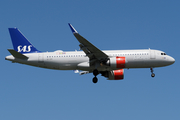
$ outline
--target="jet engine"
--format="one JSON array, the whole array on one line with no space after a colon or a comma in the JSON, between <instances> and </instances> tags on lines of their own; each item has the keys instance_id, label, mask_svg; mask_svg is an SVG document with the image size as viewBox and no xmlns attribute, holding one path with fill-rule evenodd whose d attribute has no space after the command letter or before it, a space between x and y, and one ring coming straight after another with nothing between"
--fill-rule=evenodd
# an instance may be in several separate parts
<instances>
[{"instance_id":1,"label":"jet engine","mask_svg":"<svg viewBox=\"0 0 180 120\"><path fill-rule=\"evenodd\" d=\"M107 79L110 80L122 80L124 77L124 70L122 69L118 69L120 70L107 71L101 72L102 76L109 78Z\"/></svg>"},{"instance_id":2,"label":"jet engine","mask_svg":"<svg viewBox=\"0 0 180 120\"><path fill-rule=\"evenodd\" d=\"M127 62L125 57L117 57L119 56L111 58L107 61L107 65L108 65L113 68L125 68L125 66L126 62Z\"/></svg>"}]
</instances>

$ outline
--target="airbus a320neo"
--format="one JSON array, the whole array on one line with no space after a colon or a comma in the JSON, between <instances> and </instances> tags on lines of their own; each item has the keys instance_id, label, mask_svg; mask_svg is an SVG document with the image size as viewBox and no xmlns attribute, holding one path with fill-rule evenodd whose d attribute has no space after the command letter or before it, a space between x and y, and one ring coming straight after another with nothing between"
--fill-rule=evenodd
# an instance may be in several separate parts
<instances>
[{"instance_id":1,"label":"airbus a320neo","mask_svg":"<svg viewBox=\"0 0 180 120\"><path fill-rule=\"evenodd\" d=\"M159 50L148 49L130 50L101 50L87 40L78 33L70 23L69 25L72 32L79 42L79 46L82 51L65 51L59 50L52 52L42 52L35 48L25 37L17 28L9 28L9 30L14 49L7 49L11 54L4 59L14 62L12 63L19 63L38 67L51 69L62 70L75 70L75 72L80 74L80 75L89 73L93 73L94 77L92 80L94 84L98 82L97 75L100 74L105 77L109 80L122 80L124 77L124 69L135 68L150 68L151 72L151 76L154 77L153 68L158 67L162 67L170 65L174 63L175 59L164 52Z\"/></svg>"}]
</instances>

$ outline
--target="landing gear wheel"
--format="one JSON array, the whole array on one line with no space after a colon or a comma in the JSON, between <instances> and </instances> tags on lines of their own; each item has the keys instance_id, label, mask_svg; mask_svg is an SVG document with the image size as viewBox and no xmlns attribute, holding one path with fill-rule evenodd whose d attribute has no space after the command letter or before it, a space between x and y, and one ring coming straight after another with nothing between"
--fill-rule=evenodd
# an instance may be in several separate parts
<instances>
[{"instance_id":1,"label":"landing gear wheel","mask_svg":"<svg viewBox=\"0 0 180 120\"><path fill-rule=\"evenodd\" d=\"M154 72L153 68L150 68L152 75L151 73L151 77L155 77L155 74L152 72Z\"/></svg>"},{"instance_id":2,"label":"landing gear wheel","mask_svg":"<svg viewBox=\"0 0 180 120\"><path fill-rule=\"evenodd\" d=\"M94 77L92 81L94 82L92 83L97 83L98 81L97 77Z\"/></svg>"},{"instance_id":3,"label":"landing gear wheel","mask_svg":"<svg viewBox=\"0 0 180 120\"><path fill-rule=\"evenodd\" d=\"M99 72L96 68L94 71L93 69L93 75L96 76L100 73Z\"/></svg>"},{"instance_id":4,"label":"landing gear wheel","mask_svg":"<svg viewBox=\"0 0 180 120\"><path fill-rule=\"evenodd\" d=\"M93 75L95 76L92 81L94 82L92 83L97 83L98 82L98 78L96 77L99 73L100 72L96 69L93 70Z\"/></svg>"},{"instance_id":5,"label":"landing gear wheel","mask_svg":"<svg viewBox=\"0 0 180 120\"><path fill-rule=\"evenodd\" d=\"M155 77L155 74L153 73L152 72L151 77Z\"/></svg>"}]
</instances>

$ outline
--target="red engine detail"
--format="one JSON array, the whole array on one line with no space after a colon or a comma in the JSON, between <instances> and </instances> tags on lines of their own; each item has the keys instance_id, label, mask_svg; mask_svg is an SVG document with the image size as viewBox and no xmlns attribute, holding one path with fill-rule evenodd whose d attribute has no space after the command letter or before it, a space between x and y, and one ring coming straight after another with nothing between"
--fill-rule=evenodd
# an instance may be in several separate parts
<instances>
[{"instance_id":1,"label":"red engine detail","mask_svg":"<svg viewBox=\"0 0 180 120\"><path fill-rule=\"evenodd\" d=\"M124 57L117 57L119 56L111 58L110 57L109 64L110 66L115 69L117 68L122 69L120 68L125 68L126 60L126 58Z\"/></svg>"},{"instance_id":2,"label":"red engine detail","mask_svg":"<svg viewBox=\"0 0 180 120\"><path fill-rule=\"evenodd\" d=\"M119 70L108 71L108 76L104 76L109 78L107 79L109 80L120 80L124 79L124 70L123 69L119 69Z\"/></svg>"},{"instance_id":3,"label":"red engine detail","mask_svg":"<svg viewBox=\"0 0 180 120\"><path fill-rule=\"evenodd\" d=\"M116 67L119 68L125 68L125 64L126 60L125 62L125 57L116 57Z\"/></svg>"},{"instance_id":4,"label":"red engine detail","mask_svg":"<svg viewBox=\"0 0 180 120\"><path fill-rule=\"evenodd\" d=\"M119 80L124 78L124 70L122 69L118 70L116 70L112 71L114 72L114 80Z\"/></svg>"}]
</instances>

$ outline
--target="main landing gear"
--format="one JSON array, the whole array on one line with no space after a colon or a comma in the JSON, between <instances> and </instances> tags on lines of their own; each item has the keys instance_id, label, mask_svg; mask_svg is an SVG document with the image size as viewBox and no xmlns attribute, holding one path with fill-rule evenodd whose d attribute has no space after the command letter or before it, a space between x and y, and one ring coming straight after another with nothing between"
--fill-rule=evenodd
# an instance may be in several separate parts
<instances>
[{"instance_id":1,"label":"main landing gear","mask_svg":"<svg viewBox=\"0 0 180 120\"><path fill-rule=\"evenodd\" d=\"M92 79L93 83L97 83L98 82L98 78L96 77L99 73L99 72L96 68L93 72L93 75L96 76Z\"/></svg>"},{"instance_id":2,"label":"main landing gear","mask_svg":"<svg viewBox=\"0 0 180 120\"><path fill-rule=\"evenodd\" d=\"M151 72L151 77L155 77L155 73L154 75L153 70L154 72L153 68L150 68Z\"/></svg>"}]
</instances>

